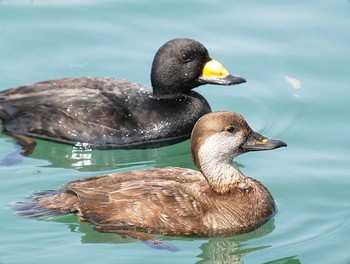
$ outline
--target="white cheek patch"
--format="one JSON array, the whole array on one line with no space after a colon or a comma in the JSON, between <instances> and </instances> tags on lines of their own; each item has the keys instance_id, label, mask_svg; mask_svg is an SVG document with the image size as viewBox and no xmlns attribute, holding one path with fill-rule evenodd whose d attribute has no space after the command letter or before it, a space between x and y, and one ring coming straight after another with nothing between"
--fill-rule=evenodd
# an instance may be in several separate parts
<instances>
[{"instance_id":1,"label":"white cheek patch","mask_svg":"<svg viewBox=\"0 0 350 264\"><path fill-rule=\"evenodd\" d=\"M243 132L239 132L234 134L230 134L226 132L220 132L222 133L217 133L211 136L205 140L203 144L199 150L199 156L200 160L205 160L212 159L212 163L223 162L226 160L230 161L238 154L238 150L239 146L243 143L243 139L244 137Z\"/></svg>"}]
</instances>

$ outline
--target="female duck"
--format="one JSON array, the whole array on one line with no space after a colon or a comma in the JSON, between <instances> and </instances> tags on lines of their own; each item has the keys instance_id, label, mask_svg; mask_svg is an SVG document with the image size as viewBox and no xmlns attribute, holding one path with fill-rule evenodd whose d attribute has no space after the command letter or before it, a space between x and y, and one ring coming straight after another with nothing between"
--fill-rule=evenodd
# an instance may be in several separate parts
<instances>
[{"instance_id":1,"label":"female duck","mask_svg":"<svg viewBox=\"0 0 350 264\"><path fill-rule=\"evenodd\" d=\"M286 146L282 141L269 139L253 131L240 114L229 112L214 112L201 117L194 127L191 137L191 151L195 165L199 168L200 172L188 169L172 167L130 171L88 178L68 183L64 189L54 193L40 193L28 204L19 204L15 207L19 214L29 216L56 214L75 213L83 219L92 222L100 232L122 232L126 230L182 236L221 236L237 234L254 230L270 219L276 213L276 206L270 193L260 182L246 176L232 165L232 159L238 155L249 151L268 150Z\"/></svg>"},{"instance_id":2,"label":"female duck","mask_svg":"<svg viewBox=\"0 0 350 264\"><path fill-rule=\"evenodd\" d=\"M136 148L153 147L175 143L189 138L192 129L196 121L203 115L211 111L209 103L199 94L191 90L195 87L206 84L232 85L246 82L243 78L233 76L218 62L210 58L207 49L199 42L189 39L173 39L162 46L156 54L152 65L151 78L153 93L143 86L129 81L106 78L71 78L54 80L36 83L7 90L0 92L0 118L3 123L3 131L19 139L24 139L17 134L70 144L75 144L79 142L87 143L94 148Z\"/></svg>"}]
</instances>

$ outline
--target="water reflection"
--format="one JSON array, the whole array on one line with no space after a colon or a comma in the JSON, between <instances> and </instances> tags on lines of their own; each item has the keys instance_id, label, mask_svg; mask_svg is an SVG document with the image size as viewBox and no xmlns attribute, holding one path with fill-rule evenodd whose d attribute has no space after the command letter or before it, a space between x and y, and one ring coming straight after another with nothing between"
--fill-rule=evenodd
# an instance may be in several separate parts
<instances>
[{"instance_id":1,"label":"water reflection","mask_svg":"<svg viewBox=\"0 0 350 264\"><path fill-rule=\"evenodd\" d=\"M260 238L270 234L274 229L274 219L271 219L268 223L254 231L249 233L227 238L213 238L205 239L205 242L199 246L201 253L197 256L200 260L197 262L198 264L207 263L239 264L244 262L242 258L252 252L265 249L271 247L271 245L264 245L253 247L247 246L249 240ZM94 244L98 244L102 243L109 244L120 244L140 242L140 241L133 238L121 236L117 234L106 233L102 233L95 231L92 224L78 221L76 215L66 215L51 218L50 221L66 223L69 230L75 233L81 233L81 243ZM180 245L185 245L187 241L193 241L197 239L193 238L163 237L160 237L164 242L170 245L180 240L184 242ZM294 255L271 261L267 263L295 264L300 262ZM179 247L179 251L184 250ZM150 248L149 250L155 250Z\"/></svg>"},{"instance_id":2,"label":"water reflection","mask_svg":"<svg viewBox=\"0 0 350 264\"><path fill-rule=\"evenodd\" d=\"M264 263L266 264L299 264L302 262L296 257L298 256L289 256L287 257L278 259L267 262Z\"/></svg>"},{"instance_id":3,"label":"water reflection","mask_svg":"<svg viewBox=\"0 0 350 264\"><path fill-rule=\"evenodd\" d=\"M148 165L157 167L162 166L169 166L173 165L177 166L186 165L191 159L189 149L189 141L182 142L175 145L159 148L152 149L126 150L98 150L92 149L87 145L83 143L79 143L74 146L40 140L36 140L38 143L29 158L33 159L46 161L49 163L42 166L45 167L61 168L74 169L80 171L101 171L127 167L148 166ZM19 145L14 145L16 148L14 152L7 154L0 162L1 165L13 166L20 163L25 159L20 153L22 150ZM0 133L0 140L6 142L11 142L14 140Z\"/></svg>"},{"instance_id":4,"label":"water reflection","mask_svg":"<svg viewBox=\"0 0 350 264\"><path fill-rule=\"evenodd\" d=\"M198 256L202 259L196 263L221 263L225 264L234 263L234 264L243 263L242 257L250 253L251 252L259 250L270 247L270 245L264 245L257 247L252 247L250 248L246 247L247 241L268 235L270 233L275 229L273 218L266 224L253 232L229 238L213 238L208 240L208 242L204 243L200 246L202 253Z\"/></svg>"},{"instance_id":5,"label":"water reflection","mask_svg":"<svg viewBox=\"0 0 350 264\"><path fill-rule=\"evenodd\" d=\"M210 239L207 243L203 243L200 248L202 252L198 257L203 258L196 263L215 263L230 264L234 263L235 264L244 263L242 258L250 252L260 250L271 246L268 245L257 247L248 248L244 247L243 241L235 240L237 239Z\"/></svg>"}]
</instances>

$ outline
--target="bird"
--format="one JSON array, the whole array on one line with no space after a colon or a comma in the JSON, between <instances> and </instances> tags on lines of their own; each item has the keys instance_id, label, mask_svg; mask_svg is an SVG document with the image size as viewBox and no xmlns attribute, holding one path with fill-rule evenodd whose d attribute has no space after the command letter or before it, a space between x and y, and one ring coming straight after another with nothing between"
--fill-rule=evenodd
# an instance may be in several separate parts
<instances>
[{"instance_id":1,"label":"bird","mask_svg":"<svg viewBox=\"0 0 350 264\"><path fill-rule=\"evenodd\" d=\"M15 138L18 144L24 146L22 154L29 155L35 147L35 138L73 145L83 143L94 149L122 149L153 148L178 143L189 138L195 122L203 115L211 111L210 105L204 97L191 89L206 84L231 85L247 82L244 78L230 74L219 62L211 58L203 44L195 40L186 38L176 38L165 43L156 53L152 64L151 77L152 91L142 85L126 80L103 77L88 77L66 78L40 82L8 89L0 92L0 118L3 128L3 133Z\"/></svg>"},{"instance_id":2,"label":"bird","mask_svg":"<svg viewBox=\"0 0 350 264\"><path fill-rule=\"evenodd\" d=\"M44 191L34 194L30 199L15 204L14 209L18 215L33 217L74 213L82 220L92 223L97 231L104 232L122 233L127 231L141 234L155 234L186 237L220 237L240 234L252 231L261 226L274 216L277 209L273 197L267 188L257 180L244 175L233 163L233 158L241 154L251 151L269 150L287 146L285 142L274 139L270 139L252 130L243 117L237 113L225 111L207 113L197 121L193 129L190 139L192 158L198 170L176 167L155 168L142 170L134 170L89 177L67 183L62 189L54 191Z\"/></svg>"}]
</instances>

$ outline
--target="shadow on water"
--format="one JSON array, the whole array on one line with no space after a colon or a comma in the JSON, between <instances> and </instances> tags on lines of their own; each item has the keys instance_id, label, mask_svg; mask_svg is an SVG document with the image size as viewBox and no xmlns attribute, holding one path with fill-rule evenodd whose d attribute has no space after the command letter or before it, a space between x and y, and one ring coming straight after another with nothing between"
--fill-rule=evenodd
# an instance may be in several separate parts
<instances>
[{"instance_id":1,"label":"shadow on water","mask_svg":"<svg viewBox=\"0 0 350 264\"><path fill-rule=\"evenodd\" d=\"M200 245L199 248L202 252L196 257L199 259L197 263L228 263L233 264L244 263L242 258L252 252L265 249L270 247L270 245L264 245L253 247L248 247L247 245L249 240L260 238L269 234L275 229L274 219L271 219L270 221L261 227L254 231L249 233L225 238L210 238L206 239L200 238L200 240L205 242ZM117 234L105 233L96 232L92 224L85 222L78 222L76 215L67 215L50 218L50 221L63 223L67 224L68 229L72 232L81 234L81 243L85 244L101 244L99 243L112 244L139 243L140 241L133 238L121 236ZM195 238L171 237L167 236L159 236L156 238L160 239L169 245L176 244L184 245L184 243L177 243L177 241L194 241L197 239ZM269 263L290 264L301 263L293 255L285 258L268 262ZM182 251L181 246L177 251ZM155 250L150 248L149 250Z\"/></svg>"},{"instance_id":2,"label":"shadow on water","mask_svg":"<svg viewBox=\"0 0 350 264\"><path fill-rule=\"evenodd\" d=\"M85 172L102 171L125 168L138 169L138 167L144 168L149 166L154 167L159 167L172 166L196 169L192 161L190 150L190 144L189 140L172 145L163 147L150 149L110 150L100 150L92 149L82 144L78 144L74 146L57 143L36 139L37 144L34 150L28 158L44 161L48 163L39 167L73 169L79 171ZM21 163L26 158L20 154L22 150L21 146L15 143L12 138L0 133L0 141L7 142L13 145L14 151L6 154L4 158L0 159L0 166L14 166ZM245 166L235 161L237 167L243 168Z\"/></svg>"},{"instance_id":3,"label":"shadow on water","mask_svg":"<svg viewBox=\"0 0 350 264\"><path fill-rule=\"evenodd\" d=\"M266 262L263 264L299 264L302 262L296 257L298 256L291 256L283 258L282 258Z\"/></svg>"},{"instance_id":4,"label":"shadow on water","mask_svg":"<svg viewBox=\"0 0 350 264\"><path fill-rule=\"evenodd\" d=\"M113 150L95 150L83 144L78 144L74 146L62 144L36 139L37 144L34 150L28 158L45 161L47 161L48 165L42 165L41 167L63 168L74 169L80 171L101 171L129 167L145 166L152 165L152 167L165 166L170 166L173 164L168 162L172 160L177 167L190 161L189 140L173 145L159 148L147 149ZM0 162L1 166L13 166L20 163L27 158L21 155L21 147L15 144L13 139L5 135L0 133L0 140L14 144L14 152L6 154Z\"/></svg>"}]
</instances>

